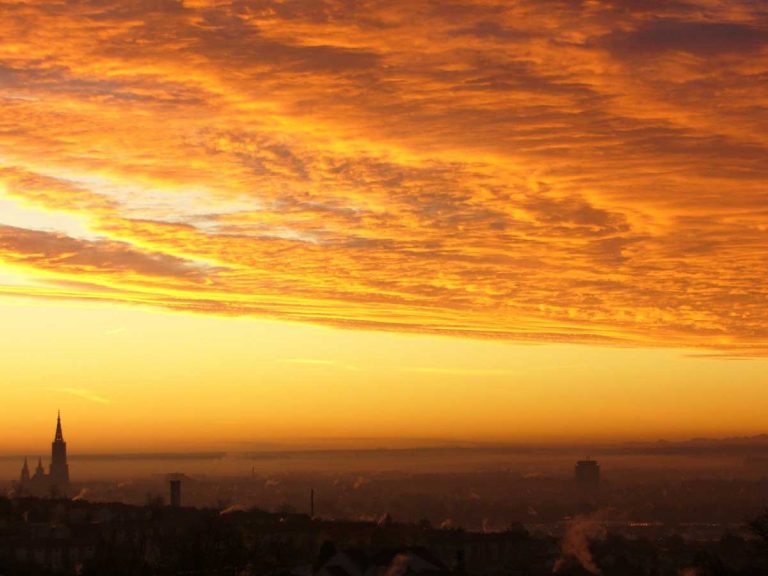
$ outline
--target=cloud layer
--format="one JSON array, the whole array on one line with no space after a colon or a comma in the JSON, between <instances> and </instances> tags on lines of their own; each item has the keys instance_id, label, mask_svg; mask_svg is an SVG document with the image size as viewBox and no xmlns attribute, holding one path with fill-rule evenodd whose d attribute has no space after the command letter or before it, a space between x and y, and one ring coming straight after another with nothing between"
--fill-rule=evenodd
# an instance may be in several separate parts
<instances>
[{"instance_id":1,"label":"cloud layer","mask_svg":"<svg viewBox=\"0 0 768 576\"><path fill-rule=\"evenodd\" d=\"M0 212L0 262L33 278L29 285L0 287L2 294L128 302L213 314L248 314L345 326L525 340L698 347L739 354L768 353L768 6L760 2L649 2L644 0L387 2L370 0L222 1L0 0L0 190L5 200L40 212L39 222L21 224ZM52 213L78 218L87 234L57 228Z\"/></svg>"}]
</instances>

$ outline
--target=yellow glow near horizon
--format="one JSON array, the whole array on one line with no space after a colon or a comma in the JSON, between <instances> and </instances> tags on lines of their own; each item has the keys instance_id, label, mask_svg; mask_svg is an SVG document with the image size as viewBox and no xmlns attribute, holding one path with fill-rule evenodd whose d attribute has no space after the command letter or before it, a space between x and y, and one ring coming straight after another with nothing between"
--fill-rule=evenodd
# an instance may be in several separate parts
<instances>
[{"instance_id":1,"label":"yellow glow near horizon","mask_svg":"<svg viewBox=\"0 0 768 576\"><path fill-rule=\"evenodd\" d=\"M228 2L0 1L0 302L6 361L1 368L12 432L4 438L6 449L46 433L50 410L59 404L72 410L86 446L221 443L292 436L397 436L485 439L484 440L679 437L686 434L762 432L762 371L768 356L768 67L765 15L753 3L653 3L601 0L558 11L539 1L364 2L365 17L343 3L302 0L253 4ZM88 433L119 423L119 431L91 437Z\"/></svg>"},{"instance_id":2,"label":"yellow glow near horizon","mask_svg":"<svg viewBox=\"0 0 768 576\"><path fill-rule=\"evenodd\" d=\"M6 427L0 450L15 452L49 442L51 414L63 409L68 437L79 452L247 447L249 442L363 438L378 439L466 440L499 442L614 441L628 439L684 438L696 434L747 434L760 432L762 408L768 399L763 380L768 360L732 360L692 357L686 351L598 348L581 345L529 344L349 330L290 323L179 314L108 305L39 303L12 301L0 304L1 317L15 329L2 331L0 376L6 404L14 408L3 417Z\"/></svg>"}]
</instances>

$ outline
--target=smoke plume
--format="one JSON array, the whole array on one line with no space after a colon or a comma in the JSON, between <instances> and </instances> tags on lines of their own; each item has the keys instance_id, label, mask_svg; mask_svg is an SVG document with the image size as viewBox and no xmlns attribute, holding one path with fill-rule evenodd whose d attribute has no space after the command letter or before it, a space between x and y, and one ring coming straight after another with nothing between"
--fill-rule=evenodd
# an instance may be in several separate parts
<instances>
[{"instance_id":1,"label":"smoke plume","mask_svg":"<svg viewBox=\"0 0 768 576\"><path fill-rule=\"evenodd\" d=\"M591 540L605 536L605 528L596 515L586 517L582 516L574 517L568 524L561 545L561 557L554 566L553 572L557 573L561 571L569 560L576 560L584 569L593 574L600 574L600 570L594 561L589 546Z\"/></svg>"}]
</instances>

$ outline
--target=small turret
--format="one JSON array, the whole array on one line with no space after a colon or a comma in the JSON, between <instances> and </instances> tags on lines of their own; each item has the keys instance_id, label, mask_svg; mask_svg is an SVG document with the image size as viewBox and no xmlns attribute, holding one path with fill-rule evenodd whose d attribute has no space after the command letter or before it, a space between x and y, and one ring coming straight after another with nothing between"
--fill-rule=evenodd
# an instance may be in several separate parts
<instances>
[{"instance_id":1,"label":"small turret","mask_svg":"<svg viewBox=\"0 0 768 576\"><path fill-rule=\"evenodd\" d=\"M41 478L45 476L45 472L43 466L41 457L39 457L38 463L34 476L34 478Z\"/></svg>"},{"instance_id":2,"label":"small turret","mask_svg":"<svg viewBox=\"0 0 768 576\"><path fill-rule=\"evenodd\" d=\"M30 475L29 470L28 461L27 457L25 457L23 466L21 471L20 480L20 484L23 486L29 483L30 479Z\"/></svg>"}]
</instances>

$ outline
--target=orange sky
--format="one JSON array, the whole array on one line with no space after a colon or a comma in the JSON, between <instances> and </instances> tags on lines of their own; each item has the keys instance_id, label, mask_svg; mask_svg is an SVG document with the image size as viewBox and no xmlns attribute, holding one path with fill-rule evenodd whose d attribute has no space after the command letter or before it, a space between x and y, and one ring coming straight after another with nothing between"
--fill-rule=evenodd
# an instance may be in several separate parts
<instances>
[{"instance_id":1,"label":"orange sky","mask_svg":"<svg viewBox=\"0 0 768 576\"><path fill-rule=\"evenodd\" d=\"M0 0L0 308L3 325L0 383L10 409L0 449L48 440L52 410L67 408L81 447L139 447L320 436L426 437L488 439L626 438L763 432L768 326L768 17L758 2L589 0L583 2L462 0L439 2L346 1ZM199 427L195 438L180 433L193 422Z\"/></svg>"}]
</instances>

